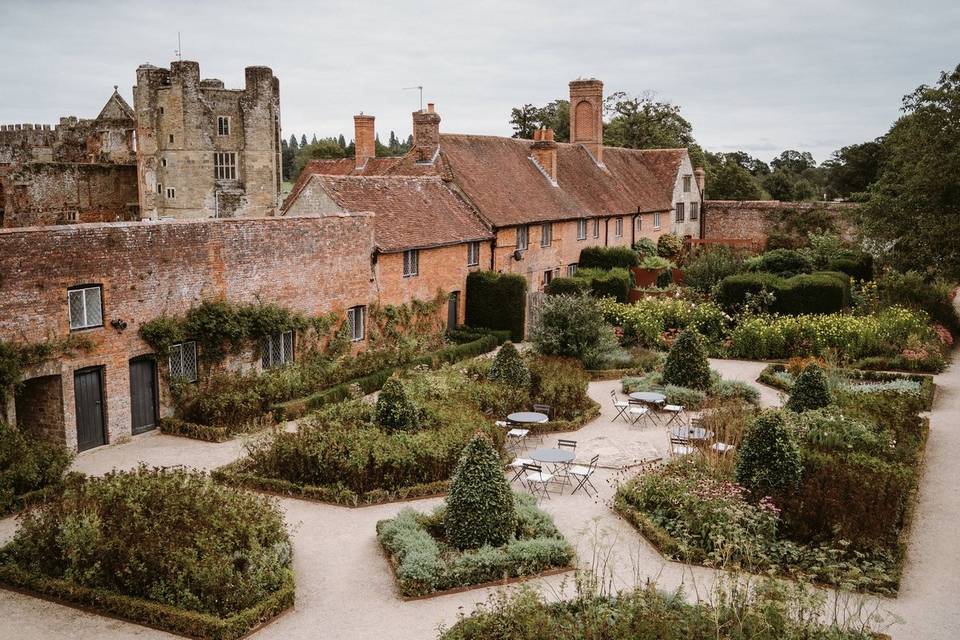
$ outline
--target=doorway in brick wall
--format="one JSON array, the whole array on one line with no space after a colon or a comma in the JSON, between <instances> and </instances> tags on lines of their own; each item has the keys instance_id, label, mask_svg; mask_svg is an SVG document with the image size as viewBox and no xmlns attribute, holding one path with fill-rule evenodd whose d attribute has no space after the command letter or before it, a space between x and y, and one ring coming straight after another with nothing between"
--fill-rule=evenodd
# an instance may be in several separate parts
<instances>
[{"instance_id":1,"label":"doorway in brick wall","mask_svg":"<svg viewBox=\"0 0 960 640\"><path fill-rule=\"evenodd\" d=\"M134 435L146 432L156 428L158 421L158 416L156 363L152 357L142 357L131 360L129 364L129 372L131 423L131 430Z\"/></svg>"},{"instance_id":2,"label":"doorway in brick wall","mask_svg":"<svg viewBox=\"0 0 960 640\"><path fill-rule=\"evenodd\" d=\"M77 448L81 451L106 444L103 386L103 369L99 367L77 370L74 375L74 390L76 410Z\"/></svg>"},{"instance_id":3,"label":"doorway in brick wall","mask_svg":"<svg viewBox=\"0 0 960 640\"><path fill-rule=\"evenodd\" d=\"M17 429L38 439L65 444L63 395L61 375L48 375L25 380L17 387L14 397Z\"/></svg>"}]
</instances>

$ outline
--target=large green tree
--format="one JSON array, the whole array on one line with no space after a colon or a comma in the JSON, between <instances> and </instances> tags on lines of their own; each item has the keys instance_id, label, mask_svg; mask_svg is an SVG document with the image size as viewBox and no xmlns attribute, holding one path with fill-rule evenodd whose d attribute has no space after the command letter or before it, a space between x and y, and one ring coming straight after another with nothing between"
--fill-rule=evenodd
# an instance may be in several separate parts
<instances>
[{"instance_id":1,"label":"large green tree","mask_svg":"<svg viewBox=\"0 0 960 640\"><path fill-rule=\"evenodd\" d=\"M605 145L632 148L686 148L693 144L692 126L680 113L680 108L669 103L654 101L651 95L631 96L623 92L616 92L606 98L604 109L610 119L604 126L604 141Z\"/></svg>"},{"instance_id":2,"label":"large green tree","mask_svg":"<svg viewBox=\"0 0 960 640\"><path fill-rule=\"evenodd\" d=\"M882 160L883 146L882 137L876 140L845 146L835 152L822 165L826 170L827 185L831 196L856 199L874 183L878 177Z\"/></svg>"},{"instance_id":3,"label":"large green tree","mask_svg":"<svg viewBox=\"0 0 960 640\"><path fill-rule=\"evenodd\" d=\"M532 139L534 133L537 129L546 127L554 130L555 140L559 142L569 142L569 104L567 100L557 99L541 107L528 104L512 109L510 123L514 130L513 138Z\"/></svg>"},{"instance_id":4,"label":"large green tree","mask_svg":"<svg viewBox=\"0 0 960 640\"><path fill-rule=\"evenodd\" d=\"M867 236L881 243L884 255L898 268L935 272L950 278L960 278L960 64L953 71L943 73L933 86L923 85L903 98L903 114L892 127L883 142L883 158L878 180L870 188L868 200L862 210L862 227Z\"/></svg>"}]
</instances>

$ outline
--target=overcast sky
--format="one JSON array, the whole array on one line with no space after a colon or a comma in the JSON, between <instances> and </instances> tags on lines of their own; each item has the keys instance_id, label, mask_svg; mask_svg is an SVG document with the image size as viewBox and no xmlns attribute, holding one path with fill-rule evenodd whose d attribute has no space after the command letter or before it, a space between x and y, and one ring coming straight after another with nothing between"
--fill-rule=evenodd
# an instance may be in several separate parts
<instances>
[{"instance_id":1,"label":"overcast sky","mask_svg":"<svg viewBox=\"0 0 960 640\"><path fill-rule=\"evenodd\" d=\"M435 102L442 117L441 131L509 135L510 108L525 103L542 104L567 95L569 79L593 76L605 81L605 91L656 92L657 98L678 104L702 146L715 152L742 149L767 160L786 148L810 150L819 162L839 147L881 136L897 116L902 95L960 63L960 2L954 0L885 1L881 0L679 2L635 0L468 1L444 0L371 1L217 2L204 0L104 1L0 0L0 123L55 123L60 115L95 116L116 84L130 101L138 64L168 65L175 57L179 29L184 59L200 61L202 77L221 78L229 88L242 87L244 65L267 65L280 78L283 134L352 135L352 115L361 111L376 115L379 137L386 143L391 128L404 137L411 131L410 113L418 107L418 94L403 87L424 85L424 100Z\"/></svg>"}]
</instances>

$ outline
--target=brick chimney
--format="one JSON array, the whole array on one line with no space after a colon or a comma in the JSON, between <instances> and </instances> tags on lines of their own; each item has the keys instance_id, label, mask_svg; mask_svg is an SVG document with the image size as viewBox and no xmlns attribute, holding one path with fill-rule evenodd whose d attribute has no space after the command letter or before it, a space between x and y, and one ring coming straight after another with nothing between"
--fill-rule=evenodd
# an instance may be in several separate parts
<instances>
[{"instance_id":1,"label":"brick chimney","mask_svg":"<svg viewBox=\"0 0 960 640\"><path fill-rule=\"evenodd\" d=\"M702 168L697 168L694 172L696 183L702 199L704 198L705 180L705 170Z\"/></svg>"},{"instance_id":2,"label":"brick chimney","mask_svg":"<svg viewBox=\"0 0 960 640\"><path fill-rule=\"evenodd\" d=\"M603 82L593 78L572 81L569 83L570 101L570 138L572 143L581 145L589 151L597 163L603 165L603 127L602 120L603 98Z\"/></svg>"},{"instance_id":3,"label":"brick chimney","mask_svg":"<svg viewBox=\"0 0 960 640\"><path fill-rule=\"evenodd\" d=\"M540 167L553 183L557 183L557 150L558 146L554 139L554 131L550 128L545 128L534 131L534 141L531 148L534 159Z\"/></svg>"},{"instance_id":4,"label":"brick chimney","mask_svg":"<svg viewBox=\"0 0 960 640\"><path fill-rule=\"evenodd\" d=\"M413 112L413 128L414 148L417 154L416 161L421 162L432 162L439 146L440 140L439 126L441 121L439 114L435 112L434 103L428 103L427 109Z\"/></svg>"},{"instance_id":5,"label":"brick chimney","mask_svg":"<svg viewBox=\"0 0 960 640\"><path fill-rule=\"evenodd\" d=\"M366 165L367 160L376 156L375 139L375 116L362 114L354 115L355 131L355 159L357 168L361 168Z\"/></svg>"}]
</instances>

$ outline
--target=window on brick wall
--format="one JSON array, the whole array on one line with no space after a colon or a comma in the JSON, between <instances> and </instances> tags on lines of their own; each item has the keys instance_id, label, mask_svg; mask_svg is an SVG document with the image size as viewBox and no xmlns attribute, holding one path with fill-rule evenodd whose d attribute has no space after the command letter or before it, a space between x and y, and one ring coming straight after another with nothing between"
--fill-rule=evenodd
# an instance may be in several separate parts
<instances>
[{"instance_id":1,"label":"window on brick wall","mask_svg":"<svg viewBox=\"0 0 960 640\"><path fill-rule=\"evenodd\" d=\"M161 162L160 163L162 167L167 167L167 159L165 158L161 158Z\"/></svg>"},{"instance_id":2,"label":"window on brick wall","mask_svg":"<svg viewBox=\"0 0 960 640\"><path fill-rule=\"evenodd\" d=\"M653 223L654 225L654 229L660 229L661 227L661 213L659 212L655 212L654 215L654 219Z\"/></svg>"},{"instance_id":3,"label":"window on brick wall","mask_svg":"<svg viewBox=\"0 0 960 640\"><path fill-rule=\"evenodd\" d=\"M691 202L690 207L690 221L698 220L699 214L699 202Z\"/></svg>"},{"instance_id":4,"label":"window on brick wall","mask_svg":"<svg viewBox=\"0 0 960 640\"><path fill-rule=\"evenodd\" d=\"M347 320L352 341L356 342L364 340L365 334L365 306L357 306L347 309Z\"/></svg>"},{"instance_id":5,"label":"window on brick wall","mask_svg":"<svg viewBox=\"0 0 960 640\"><path fill-rule=\"evenodd\" d=\"M176 195L176 191L175 188L168 187L166 190L166 197L169 199L175 199Z\"/></svg>"},{"instance_id":6,"label":"window on brick wall","mask_svg":"<svg viewBox=\"0 0 960 640\"><path fill-rule=\"evenodd\" d=\"M230 136L230 116L218 116L218 136Z\"/></svg>"},{"instance_id":7,"label":"window on brick wall","mask_svg":"<svg viewBox=\"0 0 960 640\"><path fill-rule=\"evenodd\" d=\"M587 236L587 219L582 219L577 221L577 240L585 240Z\"/></svg>"},{"instance_id":8,"label":"window on brick wall","mask_svg":"<svg viewBox=\"0 0 960 640\"><path fill-rule=\"evenodd\" d=\"M168 140L170 144L173 144L174 142L174 136L173 134L169 134L168 136Z\"/></svg>"},{"instance_id":9,"label":"window on brick wall","mask_svg":"<svg viewBox=\"0 0 960 640\"><path fill-rule=\"evenodd\" d=\"M575 275L577 271L578 265L577 263L572 263L567 266L567 276L569 277Z\"/></svg>"},{"instance_id":10,"label":"window on brick wall","mask_svg":"<svg viewBox=\"0 0 960 640\"><path fill-rule=\"evenodd\" d=\"M593 238L600 238L600 220L601 219L597 218L593 220Z\"/></svg>"},{"instance_id":11,"label":"window on brick wall","mask_svg":"<svg viewBox=\"0 0 960 640\"><path fill-rule=\"evenodd\" d=\"M623 233L623 218L618 216L615 220L615 237L622 237Z\"/></svg>"},{"instance_id":12,"label":"window on brick wall","mask_svg":"<svg viewBox=\"0 0 960 640\"><path fill-rule=\"evenodd\" d=\"M548 222L541 224L541 239L540 243L541 247L547 247L551 245L552 241L552 223Z\"/></svg>"},{"instance_id":13,"label":"window on brick wall","mask_svg":"<svg viewBox=\"0 0 960 640\"><path fill-rule=\"evenodd\" d=\"M169 349L169 369L171 379L189 382L194 382L198 379L197 368L197 353L195 340L172 345Z\"/></svg>"},{"instance_id":14,"label":"window on brick wall","mask_svg":"<svg viewBox=\"0 0 960 640\"><path fill-rule=\"evenodd\" d=\"M521 250L525 250L528 248L529 232L529 225L517 226L517 249Z\"/></svg>"},{"instance_id":15,"label":"window on brick wall","mask_svg":"<svg viewBox=\"0 0 960 640\"><path fill-rule=\"evenodd\" d=\"M262 346L262 365L263 369L268 369L280 367L294 361L294 336L292 331L289 331L266 336Z\"/></svg>"},{"instance_id":16,"label":"window on brick wall","mask_svg":"<svg viewBox=\"0 0 960 640\"><path fill-rule=\"evenodd\" d=\"M685 218L685 205L682 201L675 204L676 218L676 222L683 222Z\"/></svg>"},{"instance_id":17,"label":"window on brick wall","mask_svg":"<svg viewBox=\"0 0 960 640\"><path fill-rule=\"evenodd\" d=\"M479 265L480 257L480 242L470 242L467 246L467 266L475 266Z\"/></svg>"},{"instance_id":18,"label":"window on brick wall","mask_svg":"<svg viewBox=\"0 0 960 640\"><path fill-rule=\"evenodd\" d=\"M548 286L552 280L554 276L553 269L544 270L542 282L543 287Z\"/></svg>"},{"instance_id":19,"label":"window on brick wall","mask_svg":"<svg viewBox=\"0 0 960 640\"><path fill-rule=\"evenodd\" d=\"M419 250L414 249L405 251L403 255L403 277L412 277L418 275Z\"/></svg>"},{"instance_id":20,"label":"window on brick wall","mask_svg":"<svg viewBox=\"0 0 960 640\"><path fill-rule=\"evenodd\" d=\"M683 176L683 192L688 193L691 191L692 176Z\"/></svg>"},{"instance_id":21,"label":"window on brick wall","mask_svg":"<svg viewBox=\"0 0 960 640\"><path fill-rule=\"evenodd\" d=\"M218 180L237 180L236 167L237 161L235 152L215 152L214 157L215 178Z\"/></svg>"},{"instance_id":22,"label":"window on brick wall","mask_svg":"<svg viewBox=\"0 0 960 640\"><path fill-rule=\"evenodd\" d=\"M642 229L642 216L638 215L635 218L635 227L638 231Z\"/></svg>"},{"instance_id":23,"label":"window on brick wall","mask_svg":"<svg viewBox=\"0 0 960 640\"><path fill-rule=\"evenodd\" d=\"M158 183L156 189L157 193L161 195L163 194L163 188L162 184Z\"/></svg>"},{"instance_id":24,"label":"window on brick wall","mask_svg":"<svg viewBox=\"0 0 960 640\"><path fill-rule=\"evenodd\" d=\"M102 289L100 285L79 286L68 290L68 309L70 330L78 330L103 326Z\"/></svg>"}]
</instances>

